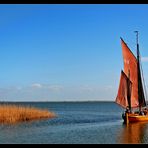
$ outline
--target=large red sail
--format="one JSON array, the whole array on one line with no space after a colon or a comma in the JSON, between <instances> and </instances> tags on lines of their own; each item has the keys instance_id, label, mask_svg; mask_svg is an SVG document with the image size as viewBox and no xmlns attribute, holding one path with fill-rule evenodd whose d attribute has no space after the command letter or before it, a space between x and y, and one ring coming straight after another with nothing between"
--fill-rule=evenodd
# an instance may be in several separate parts
<instances>
[{"instance_id":1,"label":"large red sail","mask_svg":"<svg viewBox=\"0 0 148 148\"><path fill-rule=\"evenodd\" d=\"M138 79L137 64L137 60L133 53L131 51L128 47L126 43L122 40L124 39L121 39L122 51L123 55L124 67L124 71L125 73L129 78L132 83L131 101L131 107L138 107L139 103L138 98Z\"/></svg>"},{"instance_id":2,"label":"large red sail","mask_svg":"<svg viewBox=\"0 0 148 148\"><path fill-rule=\"evenodd\" d=\"M118 92L115 102L116 100L116 103L120 105L124 108L127 108L125 107L129 106L129 101L131 100L129 100L131 96L131 88L132 84L126 75L123 71L121 71L120 82L118 90Z\"/></svg>"}]
</instances>

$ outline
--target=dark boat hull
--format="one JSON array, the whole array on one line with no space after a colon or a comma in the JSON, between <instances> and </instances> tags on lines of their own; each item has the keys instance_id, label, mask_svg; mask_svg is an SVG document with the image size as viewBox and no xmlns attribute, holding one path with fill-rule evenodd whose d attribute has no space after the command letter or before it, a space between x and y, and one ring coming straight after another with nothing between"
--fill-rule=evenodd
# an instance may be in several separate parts
<instances>
[{"instance_id":1,"label":"dark boat hull","mask_svg":"<svg viewBox=\"0 0 148 148\"><path fill-rule=\"evenodd\" d=\"M144 122L144 121L148 122L148 115L142 115L131 113L127 113L124 115L122 115L122 117L124 121L124 123L133 122Z\"/></svg>"}]
</instances>

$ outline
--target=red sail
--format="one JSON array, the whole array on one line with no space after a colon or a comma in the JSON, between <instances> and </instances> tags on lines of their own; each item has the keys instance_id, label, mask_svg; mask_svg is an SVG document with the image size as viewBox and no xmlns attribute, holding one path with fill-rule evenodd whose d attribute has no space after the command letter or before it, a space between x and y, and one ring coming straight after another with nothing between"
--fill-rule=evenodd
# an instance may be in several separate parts
<instances>
[{"instance_id":1,"label":"red sail","mask_svg":"<svg viewBox=\"0 0 148 148\"><path fill-rule=\"evenodd\" d=\"M129 106L128 100L131 98L127 98L131 96L128 96L128 91L130 94L131 90L132 83L131 83L126 75L123 71L121 71L120 82L118 90L118 93L115 101L117 101L115 102L125 108L128 106ZM130 83L127 82L129 81Z\"/></svg>"},{"instance_id":2,"label":"red sail","mask_svg":"<svg viewBox=\"0 0 148 148\"><path fill-rule=\"evenodd\" d=\"M138 107L139 103L138 98L138 79L137 64L137 60L133 53L131 51L123 40L124 39L121 39L122 51L123 55L124 67L124 71L125 73L129 78L132 83L132 87L131 100L131 107Z\"/></svg>"}]
</instances>

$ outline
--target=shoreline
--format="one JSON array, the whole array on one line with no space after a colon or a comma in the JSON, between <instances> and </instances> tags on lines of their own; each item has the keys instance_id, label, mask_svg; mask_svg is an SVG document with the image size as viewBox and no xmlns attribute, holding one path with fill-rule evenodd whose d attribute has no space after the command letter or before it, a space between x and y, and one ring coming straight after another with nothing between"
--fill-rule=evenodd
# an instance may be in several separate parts
<instances>
[{"instance_id":1,"label":"shoreline","mask_svg":"<svg viewBox=\"0 0 148 148\"><path fill-rule=\"evenodd\" d=\"M103 100L105 101L101 100L99 101L95 100L93 101L0 101L0 105L2 103L84 103L91 102L89 103L94 102L113 102L113 103L116 101L109 101Z\"/></svg>"}]
</instances>

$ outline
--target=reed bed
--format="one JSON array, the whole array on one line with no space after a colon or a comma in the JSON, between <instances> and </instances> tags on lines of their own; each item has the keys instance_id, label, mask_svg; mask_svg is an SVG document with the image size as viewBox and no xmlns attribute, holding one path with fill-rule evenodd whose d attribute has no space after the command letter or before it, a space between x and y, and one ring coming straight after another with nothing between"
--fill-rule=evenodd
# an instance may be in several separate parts
<instances>
[{"instance_id":1,"label":"reed bed","mask_svg":"<svg viewBox=\"0 0 148 148\"><path fill-rule=\"evenodd\" d=\"M42 119L47 118L52 118L56 116L55 113L51 112L50 112L46 109L40 109L33 107L26 106L14 105L0 105L0 123L7 124L11 124L25 121L29 121Z\"/></svg>"}]
</instances>

